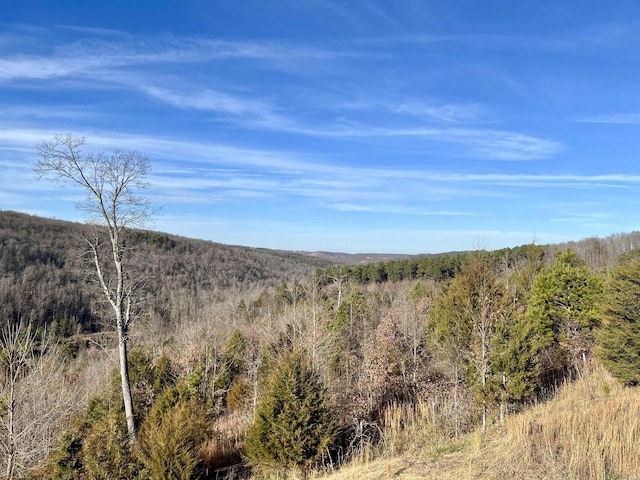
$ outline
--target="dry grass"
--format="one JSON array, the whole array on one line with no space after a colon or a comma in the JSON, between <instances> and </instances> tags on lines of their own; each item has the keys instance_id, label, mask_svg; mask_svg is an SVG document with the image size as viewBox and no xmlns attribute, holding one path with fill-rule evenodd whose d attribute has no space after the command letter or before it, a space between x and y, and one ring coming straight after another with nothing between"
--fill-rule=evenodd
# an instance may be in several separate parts
<instances>
[{"instance_id":1,"label":"dry grass","mask_svg":"<svg viewBox=\"0 0 640 480\"><path fill-rule=\"evenodd\" d=\"M444 397L437 400L420 402L412 405L400 404L389 405L383 416L383 451L386 456L395 456L409 453L420 456L440 456L444 453L450 453L461 450L465 444L469 441L468 437L456 437L456 431L477 423L477 410L467 399L461 398L456 409L451 398Z\"/></svg>"},{"instance_id":2,"label":"dry grass","mask_svg":"<svg viewBox=\"0 0 640 480\"><path fill-rule=\"evenodd\" d=\"M508 418L504 425L493 425L485 435L477 431L458 440L438 440L433 428L432 413L427 406L417 406L412 412L389 411L385 454L372 461L356 460L333 475L323 477L331 480L372 479L469 479L558 480L563 479L640 480L640 389L623 388L601 367L595 366L581 378L560 390L557 396L550 401Z\"/></svg>"},{"instance_id":3,"label":"dry grass","mask_svg":"<svg viewBox=\"0 0 640 480\"><path fill-rule=\"evenodd\" d=\"M640 390L623 388L599 365L575 383L564 388L552 401L509 419L505 428L505 436L491 446L505 452L509 461L499 465L488 465L491 470L502 471L504 475L521 478L632 479L640 479Z\"/></svg>"}]
</instances>

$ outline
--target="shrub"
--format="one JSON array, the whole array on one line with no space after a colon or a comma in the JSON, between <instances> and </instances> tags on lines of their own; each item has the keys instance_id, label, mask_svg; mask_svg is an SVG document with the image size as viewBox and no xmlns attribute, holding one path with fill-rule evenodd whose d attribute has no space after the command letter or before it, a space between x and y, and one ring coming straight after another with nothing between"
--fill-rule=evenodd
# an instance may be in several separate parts
<instances>
[{"instance_id":1,"label":"shrub","mask_svg":"<svg viewBox=\"0 0 640 480\"><path fill-rule=\"evenodd\" d=\"M198 395L190 394L187 390L174 387L167 390L158 400L151 410L147 419L140 429L137 453L140 461L144 467L141 478L169 478L179 480L189 480L197 476L201 462L199 450L208 437L208 425L206 404Z\"/></svg>"},{"instance_id":2,"label":"shrub","mask_svg":"<svg viewBox=\"0 0 640 480\"><path fill-rule=\"evenodd\" d=\"M318 376L312 369L305 352L297 350L282 359L278 367L269 377L264 397L257 407L255 421L248 431L246 441L246 456L252 465L266 467L285 467L289 468L309 466L315 462L331 447L337 436L331 413L326 400L327 393Z\"/></svg>"},{"instance_id":3,"label":"shrub","mask_svg":"<svg viewBox=\"0 0 640 480\"><path fill-rule=\"evenodd\" d=\"M123 410L113 410L94 424L85 436L82 447L84 467L86 471L88 480L131 479L137 477L138 465L131 453L124 414Z\"/></svg>"}]
</instances>

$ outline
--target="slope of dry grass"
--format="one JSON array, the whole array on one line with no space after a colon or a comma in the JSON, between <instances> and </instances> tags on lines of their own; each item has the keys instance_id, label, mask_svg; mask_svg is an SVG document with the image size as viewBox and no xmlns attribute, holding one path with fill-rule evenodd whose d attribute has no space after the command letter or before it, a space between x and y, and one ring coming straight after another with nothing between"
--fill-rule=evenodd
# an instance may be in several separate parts
<instances>
[{"instance_id":1,"label":"slope of dry grass","mask_svg":"<svg viewBox=\"0 0 640 480\"><path fill-rule=\"evenodd\" d=\"M418 479L504 479L521 480L600 479L605 480L640 479L640 388L622 388L602 367L595 365L579 380L562 388L553 399L507 419L504 424L492 426L486 433L476 432L456 440L438 440L433 437L429 424L428 409L415 409L417 416L404 431L397 426L388 430L386 450L374 460L360 459L332 474L320 477L331 480Z\"/></svg>"}]
</instances>

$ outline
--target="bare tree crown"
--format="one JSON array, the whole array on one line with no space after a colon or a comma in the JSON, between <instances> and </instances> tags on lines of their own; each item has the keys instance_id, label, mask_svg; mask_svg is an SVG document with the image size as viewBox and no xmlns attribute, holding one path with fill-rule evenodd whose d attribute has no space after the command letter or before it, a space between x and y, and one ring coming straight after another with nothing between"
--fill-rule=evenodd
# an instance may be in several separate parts
<instances>
[{"instance_id":1,"label":"bare tree crown","mask_svg":"<svg viewBox=\"0 0 640 480\"><path fill-rule=\"evenodd\" d=\"M82 149L86 142L85 137L56 136L50 141L44 141L38 147L40 158L33 168L39 178L46 177L61 184L70 183L82 187L87 193L87 200L79 203L78 207L87 213L89 221L93 223L106 223L109 228L119 231L125 228L142 227L153 213L149 201L139 195L137 191L149 188L150 184L145 180L151 169L150 163L147 157L135 151L106 153L85 153Z\"/></svg>"}]
</instances>

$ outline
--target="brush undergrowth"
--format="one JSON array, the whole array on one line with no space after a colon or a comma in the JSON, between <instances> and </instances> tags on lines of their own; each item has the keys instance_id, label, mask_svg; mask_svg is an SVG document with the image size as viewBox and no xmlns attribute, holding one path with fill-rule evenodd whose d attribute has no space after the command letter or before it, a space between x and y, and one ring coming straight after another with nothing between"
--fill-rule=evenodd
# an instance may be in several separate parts
<instances>
[{"instance_id":1,"label":"brush undergrowth","mask_svg":"<svg viewBox=\"0 0 640 480\"><path fill-rule=\"evenodd\" d=\"M409 479L479 479L558 480L562 479L633 480L640 478L640 388L623 387L601 366L593 365L577 380L562 387L554 398L507 418L503 424L497 422L484 433L479 430L457 437L434 422L433 407L428 403L411 406L393 405L386 411L383 443L379 447L358 455L332 475L316 473L313 477L333 480L398 478ZM279 478L302 478L292 472L292 477L281 473Z\"/></svg>"}]
</instances>

